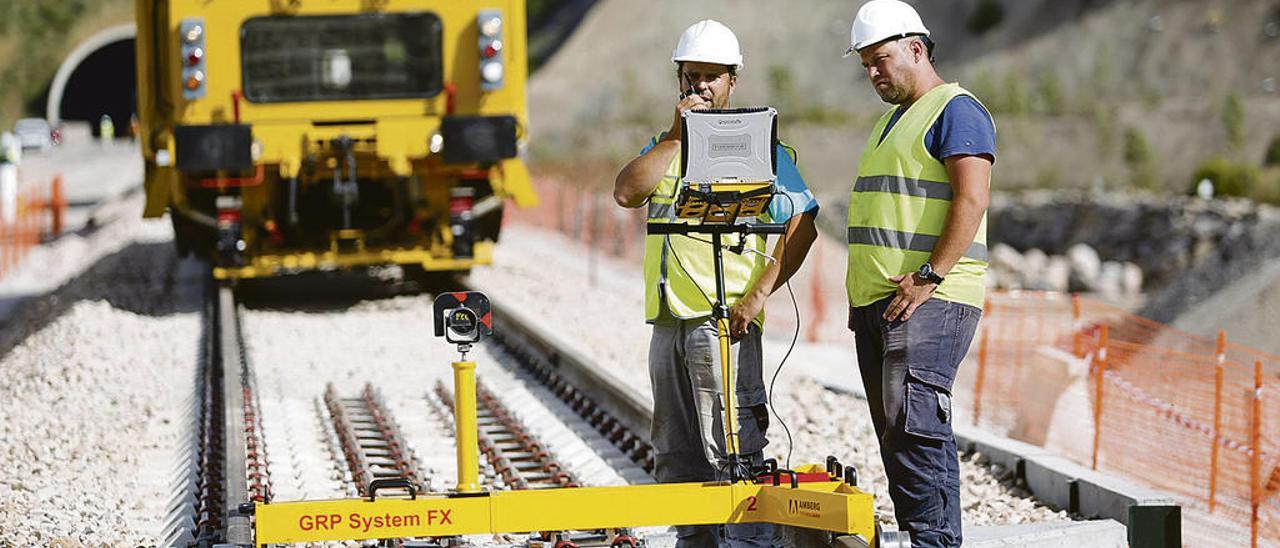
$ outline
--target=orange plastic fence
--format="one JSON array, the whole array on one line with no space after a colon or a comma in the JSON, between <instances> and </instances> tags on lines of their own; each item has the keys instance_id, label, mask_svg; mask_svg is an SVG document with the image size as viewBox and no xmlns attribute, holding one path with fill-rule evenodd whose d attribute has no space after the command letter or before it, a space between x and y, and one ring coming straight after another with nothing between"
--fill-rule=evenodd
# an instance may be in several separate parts
<instances>
[{"instance_id":1,"label":"orange plastic fence","mask_svg":"<svg viewBox=\"0 0 1280 548\"><path fill-rule=\"evenodd\" d=\"M1183 530L1189 540L1203 539L1217 545L1256 545L1280 542L1280 446L1272 433L1280 430L1280 357L1228 342L1222 333L1216 340L1201 337L1133 315L1101 302L1052 294L995 294L985 310L974 382L973 422L1051 448L1095 468L1121 473L1180 496L1192 512Z\"/></svg>"},{"instance_id":2,"label":"orange plastic fence","mask_svg":"<svg viewBox=\"0 0 1280 548\"><path fill-rule=\"evenodd\" d=\"M611 196L597 192L588 192L571 184L551 178L542 178L534 180L534 188L541 198L540 206L524 209L510 208L504 221L528 224L558 231L587 245L591 251L624 258L638 258L643 256L643 236L645 232L646 208L627 209L617 206Z\"/></svg>"},{"instance_id":3,"label":"orange plastic fence","mask_svg":"<svg viewBox=\"0 0 1280 548\"><path fill-rule=\"evenodd\" d=\"M67 205L62 186L61 178L56 176L46 185L25 185L20 182L16 193L16 206L13 219L7 219L0 213L0 279L12 271L26 255L31 248L46 238L58 236L62 230L64 214Z\"/></svg>"}]
</instances>

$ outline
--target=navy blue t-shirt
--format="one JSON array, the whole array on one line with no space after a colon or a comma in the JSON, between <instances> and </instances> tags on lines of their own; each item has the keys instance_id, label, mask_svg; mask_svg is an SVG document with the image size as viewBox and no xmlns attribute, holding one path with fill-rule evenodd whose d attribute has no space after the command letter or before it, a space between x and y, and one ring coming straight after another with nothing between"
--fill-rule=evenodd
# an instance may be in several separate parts
<instances>
[{"instance_id":1,"label":"navy blue t-shirt","mask_svg":"<svg viewBox=\"0 0 1280 548\"><path fill-rule=\"evenodd\" d=\"M989 113L976 99L967 95L959 95L951 100L925 136L924 141L926 148L933 157L941 161L949 157L964 155L973 155L984 156L995 163L996 139L994 123ZM880 138L881 142L906 110L900 108L895 111Z\"/></svg>"}]
</instances>

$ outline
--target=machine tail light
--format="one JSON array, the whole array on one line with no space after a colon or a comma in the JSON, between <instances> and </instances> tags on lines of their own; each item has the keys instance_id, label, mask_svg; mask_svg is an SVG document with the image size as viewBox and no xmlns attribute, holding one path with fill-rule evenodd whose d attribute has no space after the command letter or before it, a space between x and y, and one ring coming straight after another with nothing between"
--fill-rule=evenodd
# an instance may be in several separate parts
<instances>
[{"instance_id":1,"label":"machine tail light","mask_svg":"<svg viewBox=\"0 0 1280 548\"><path fill-rule=\"evenodd\" d=\"M203 98L206 94L206 51L205 46L206 28L203 18L183 18L179 26L179 34L181 42L182 82L184 99L191 100Z\"/></svg>"},{"instance_id":2,"label":"machine tail light","mask_svg":"<svg viewBox=\"0 0 1280 548\"><path fill-rule=\"evenodd\" d=\"M503 85L505 72L503 64L502 52L503 46L503 20L500 10L482 10L477 16L479 58L479 70L481 89L485 91L492 91L500 89Z\"/></svg>"}]
</instances>

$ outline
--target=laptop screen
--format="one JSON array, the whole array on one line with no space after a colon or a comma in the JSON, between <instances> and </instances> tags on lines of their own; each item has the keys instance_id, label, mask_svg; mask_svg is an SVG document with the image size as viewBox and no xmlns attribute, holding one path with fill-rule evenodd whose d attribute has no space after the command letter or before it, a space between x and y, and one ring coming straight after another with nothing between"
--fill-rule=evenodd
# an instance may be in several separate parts
<instances>
[{"instance_id":1,"label":"laptop screen","mask_svg":"<svg viewBox=\"0 0 1280 548\"><path fill-rule=\"evenodd\" d=\"M682 168L681 178L684 183L776 182L776 109L769 107L758 108L685 111L682 116L681 164Z\"/></svg>"}]
</instances>

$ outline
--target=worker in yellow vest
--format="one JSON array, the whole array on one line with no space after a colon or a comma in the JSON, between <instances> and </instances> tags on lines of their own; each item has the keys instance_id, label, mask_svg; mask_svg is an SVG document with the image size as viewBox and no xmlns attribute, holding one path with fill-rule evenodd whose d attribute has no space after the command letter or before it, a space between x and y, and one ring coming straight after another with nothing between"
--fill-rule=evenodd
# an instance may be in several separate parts
<instances>
[{"instance_id":1,"label":"worker in yellow vest","mask_svg":"<svg viewBox=\"0 0 1280 548\"><path fill-rule=\"evenodd\" d=\"M900 0L870 0L860 8L853 23L847 56L857 53L878 96L892 106L874 126L861 156L849 203L847 291L858 362L889 483L899 528L909 532L914 547L958 547L962 540L957 449L952 429L951 391L958 366L970 346L983 306L987 265L986 224L990 174L995 158L995 126L989 113L973 95L956 84L945 83L933 68L933 43L917 11Z\"/></svg>"},{"instance_id":2,"label":"worker in yellow vest","mask_svg":"<svg viewBox=\"0 0 1280 548\"><path fill-rule=\"evenodd\" d=\"M648 356L654 405L651 437L655 452L655 475L659 482L694 482L727 479L722 419L720 351L715 323L710 320L715 289L711 234L647 235L644 271L646 290L646 320L654 327ZM737 388L740 454L755 465L762 462L768 418L766 392L763 381L762 342L764 301L798 270L816 236L815 217L819 206L795 166L795 151L780 144L777 153L777 182L780 192L759 222L786 223L787 230L769 254L763 236L720 235L726 247L742 243L743 252L724 254L724 272ZM657 135L616 177L614 196L620 206L631 208L647 206L649 224L688 222L676 217L675 205L679 198L681 113L690 109L727 108L743 63L738 40L729 28L711 19L692 24L682 35L673 54L679 95L670 129ZM726 526L679 526L677 547L772 546L772 526L765 524L737 524Z\"/></svg>"}]
</instances>

